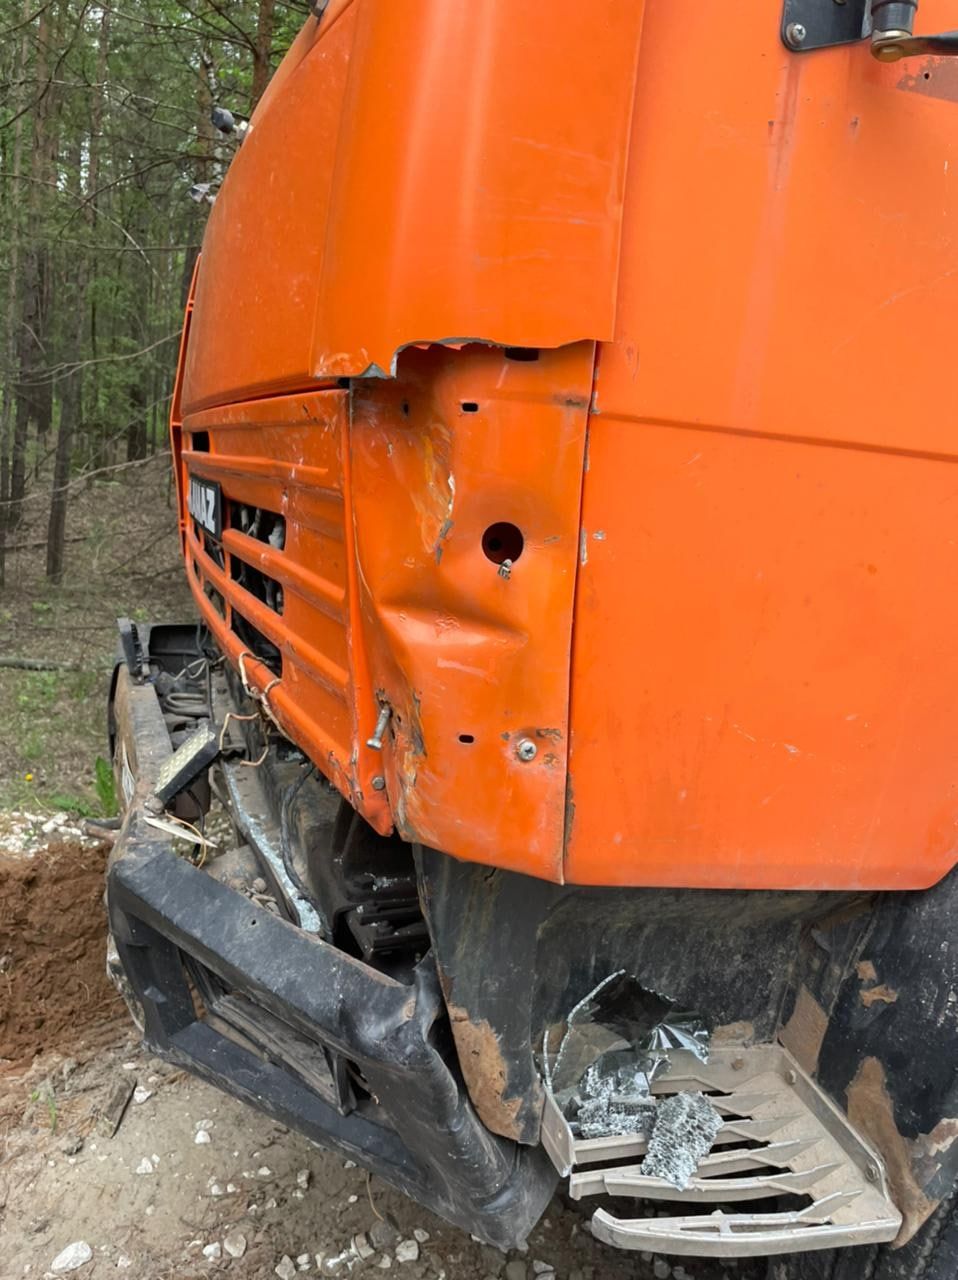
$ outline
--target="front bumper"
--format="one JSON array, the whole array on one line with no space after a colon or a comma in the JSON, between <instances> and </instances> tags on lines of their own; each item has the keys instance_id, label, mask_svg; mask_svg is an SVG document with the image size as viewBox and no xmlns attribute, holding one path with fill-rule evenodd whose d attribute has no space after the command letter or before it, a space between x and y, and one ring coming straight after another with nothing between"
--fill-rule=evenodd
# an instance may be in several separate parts
<instances>
[{"instance_id":1,"label":"front bumper","mask_svg":"<svg viewBox=\"0 0 958 1280\"><path fill-rule=\"evenodd\" d=\"M353 1158L454 1224L503 1249L523 1241L553 1194L557 1176L542 1148L523 1147L490 1133L477 1118L454 1065L439 985L431 955L424 956L410 983L399 982L278 917L173 853L169 837L149 825L145 806L158 770L169 753L169 739L152 685L135 682L121 665L114 687L115 750L132 783L125 820L110 863L107 898L111 930L125 975L142 1016L145 1042L152 1050L326 1146ZM336 1070L345 1069L357 1088L337 1088Z\"/></svg>"}]
</instances>

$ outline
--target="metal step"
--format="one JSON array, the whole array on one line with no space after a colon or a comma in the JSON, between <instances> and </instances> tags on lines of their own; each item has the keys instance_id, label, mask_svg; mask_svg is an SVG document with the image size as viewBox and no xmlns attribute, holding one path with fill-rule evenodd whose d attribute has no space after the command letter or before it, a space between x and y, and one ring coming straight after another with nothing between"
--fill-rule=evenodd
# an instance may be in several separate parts
<instances>
[{"instance_id":1,"label":"metal step","mask_svg":"<svg viewBox=\"0 0 958 1280\"><path fill-rule=\"evenodd\" d=\"M637 1159L646 1153L646 1140L634 1134L577 1140L552 1097L547 1097L542 1130L543 1143L575 1199L597 1194L674 1201L684 1205L765 1200L782 1195L803 1197L808 1203L781 1212L748 1214L724 1210L667 1217L618 1218L601 1208L593 1214L592 1231L597 1239L615 1247L673 1254L724 1257L767 1255L890 1241L898 1234L902 1216L891 1200L881 1159L851 1127L844 1115L780 1045L768 1044L747 1048L714 1048L706 1065L686 1050L671 1053L669 1070L655 1078L652 1092L658 1096L693 1090L706 1094L725 1120L710 1153L701 1160L687 1189L680 1191L662 1179L645 1176Z\"/></svg>"}]
</instances>

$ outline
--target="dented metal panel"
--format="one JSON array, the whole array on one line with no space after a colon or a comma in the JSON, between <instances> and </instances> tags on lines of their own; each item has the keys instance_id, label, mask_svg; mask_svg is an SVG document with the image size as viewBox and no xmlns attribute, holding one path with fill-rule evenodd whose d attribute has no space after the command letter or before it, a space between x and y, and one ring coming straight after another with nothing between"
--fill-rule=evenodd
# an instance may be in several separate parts
<instances>
[{"instance_id":1,"label":"dented metal panel","mask_svg":"<svg viewBox=\"0 0 958 1280\"><path fill-rule=\"evenodd\" d=\"M582 343L529 360L475 344L454 352L436 347L405 352L394 380L363 383L354 388L350 432L351 497L363 633L374 694L366 700L392 709L381 755L385 787L398 831L407 838L461 857L553 879L560 878L566 807L566 771L572 608L578 544L578 512L594 345Z\"/></svg>"},{"instance_id":2,"label":"dented metal panel","mask_svg":"<svg viewBox=\"0 0 958 1280\"><path fill-rule=\"evenodd\" d=\"M578 549L578 510L594 347L584 342L557 352L510 354L474 344L460 350L410 349L400 360L397 379L342 389L271 398L190 414L184 420L186 474L220 486L225 526L217 538L190 518L186 534L188 576L203 617L253 689L266 699L269 712L379 831L391 830L459 856L559 879L565 821L572 602Z\"/></svg>"}]
</instances>

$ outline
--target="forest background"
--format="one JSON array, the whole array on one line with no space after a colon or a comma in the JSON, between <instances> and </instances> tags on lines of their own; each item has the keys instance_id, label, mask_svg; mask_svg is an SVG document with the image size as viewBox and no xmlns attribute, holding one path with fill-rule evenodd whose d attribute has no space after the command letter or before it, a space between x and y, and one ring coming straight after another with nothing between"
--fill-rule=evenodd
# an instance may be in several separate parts
<instances>
[{"instance_id":1,"label":"forest background","mask_svg":"<svg viewBox=\"0 0 958 1280\"><path fill-rule=\"evenodd\" d=\"M103 747L103 668L109 665L117 612L155 618L189 609L181 581L169 487L167 422L183 308L207 216L235 144L211 123L214 106L248 118L306 15L307 5L286 0L123 0L117 8L81 0L0 0L0 722L0 805L97 806L94 760Z\"/></svg>"}]
</instances>

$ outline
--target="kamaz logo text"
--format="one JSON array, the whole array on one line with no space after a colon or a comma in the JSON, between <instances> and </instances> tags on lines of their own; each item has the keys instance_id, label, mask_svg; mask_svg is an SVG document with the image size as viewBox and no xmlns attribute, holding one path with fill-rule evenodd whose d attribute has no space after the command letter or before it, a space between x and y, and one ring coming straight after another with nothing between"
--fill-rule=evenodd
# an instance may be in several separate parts
<instances>
[{"instance_id":1,"label":"kamaz logo text","mask_svg":"<svg viewBox=\"0 0 958 1280\"><path fill-rule=\"evenodd\" d=\"M214 536L219 536L218 519L218 492L216 487L196 479L190 479L188 505L189 513L201 527Z\"/></svg>"}]
</instances>

